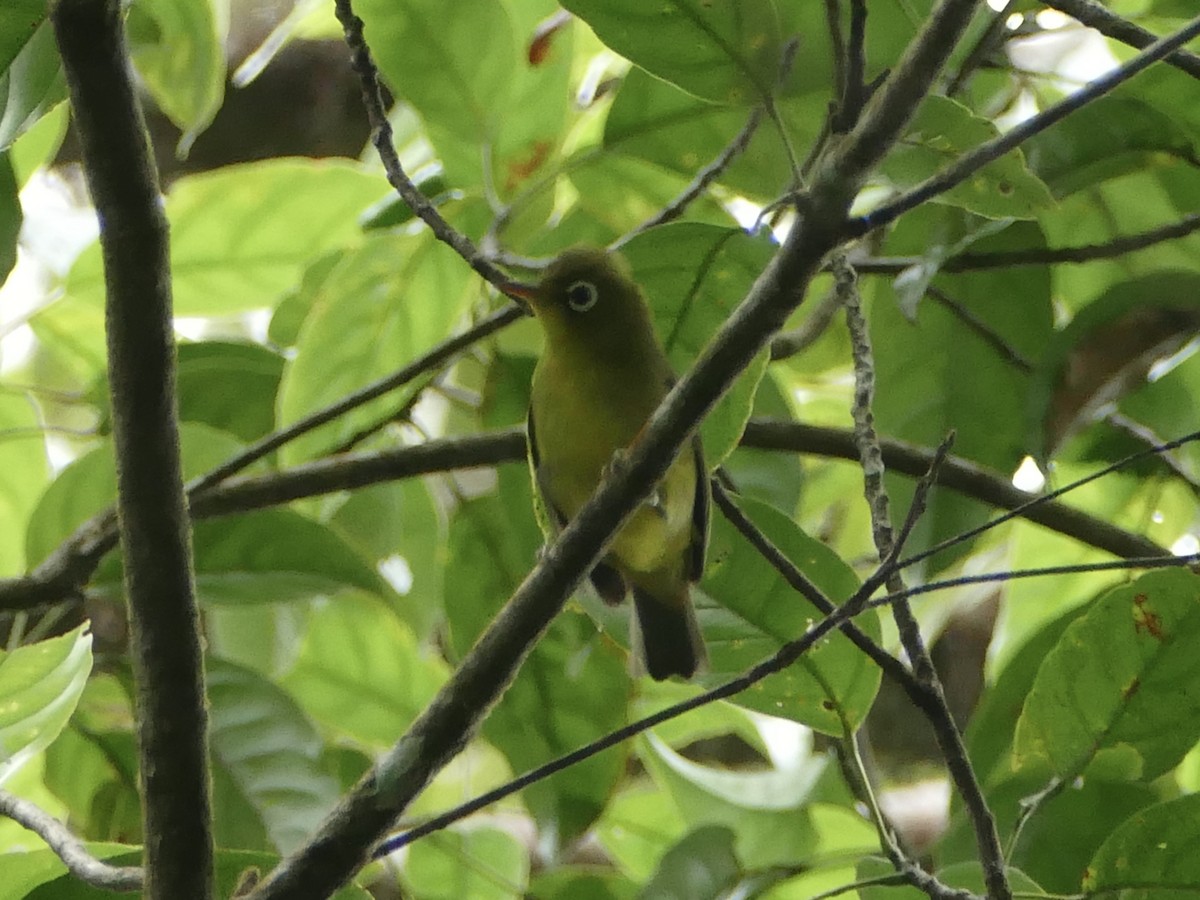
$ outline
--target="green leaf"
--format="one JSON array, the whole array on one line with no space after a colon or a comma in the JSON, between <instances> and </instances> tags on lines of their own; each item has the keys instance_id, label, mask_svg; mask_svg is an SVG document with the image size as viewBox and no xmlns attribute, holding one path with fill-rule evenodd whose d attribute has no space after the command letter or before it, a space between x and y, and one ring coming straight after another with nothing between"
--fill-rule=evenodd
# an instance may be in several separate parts
<instances>
[{"instance_id":1,"label":"green leaf","mask_svg":"<svg viewBox=\"0 0 1200 900\"><path fill-rule=\"evenodd\" d=\"M1148 807L1136 813L1112 832L1093 858L1084 875L1082 889L1090 894L1114 894L1126 900L1162 900L1200 893L1200 857L1193 851L1200 839L1200 795L1189 795Z\"/></svg>"},{"instance_id":2,"label":"green leaf","mask_svg":"<svg viewBox=\"0 0 1200 900\"><path fill-rule=\"evenodd\" d=\"M811 854L816 842L804 810L811 792L826 763L820 759L802 758L791 767L753 772L727 771L699 764L684 758L652 734L645 739L646 750L639 754L658 782L664 786L687 823L693 827L703 825L730 830L736 838L736 855L749 869L792 863Z\"/></svg>"},{"instance_id":3,"label":"green leaf","mask_svg":"<svg viewBox=\"0 0 1200 900\"><path fill-rule=\"evenodd\" d=\"M366 238L360 249L348 252L314 289L311 309L300 330L296 355L285 369L279 397L279 424L288 424L399 368L447 337L471 297L477 293L480 284L463 261L425 232L417 235L375 234ZM362 429L384 421L404 405L423 381L418 381L338 418L335 423L292 442L282 449L281 456L289 464L308 460L329 452Z\"/></svg>"},{"instance_id":4,"label":"green leaf","mask_svg":"<svg viewBox=\"0 0 1200 900\"><path fill-rule=\"evenodd\" d=\"M1041 666L1017 724L1014 754L1015 768L1049 774L1067 782L1085 772L1108 779L1151 780L1177 764L1200 736L1200 673L1193 650L1200 637L1200 607L1196 603L1200 579L1187 570L1153 572L1108 593L1071 625Z\"/></svg>"},{"instance_id":5,"label":"green leaf","mask_svg":"<svg viewBox=\"0 0 1200 900\"><path fill-rule=\"evenodd\" d=\"M1009 863L1018 867L1046 890L1063 895L1078 892L1081 875L1101 844L1117 825L1130 815L1159 799L1153 786L1137 783L1116 783L1087 778L1079 779L1039 807L1036 814L1026 821L1018 839L1014 840L1013 831L1024 801L1045 785L1032 776L1019 775L987 786L986 799L997 823L1001 845L1007 848ZM970 862L978 859L978 843L973 827L957 802L952 814L950 831L939 844L939 857L946 861Z\"/></svg>"},{"instance_id":6,"label":"green leaf","mask_svg":"<svg viewBox=\"0 0 1200 900\"><path fill-rule=\"evenodd\" d=\"M698 169L717 158L747 123L746 110L707 103L635 67L626 74L605 121L604 148L651 162L690 181ZM764 201L774 200L785 189L791 176L790 162L777 130L769 124L762 124L742 154L717 179L744 196ZM804 146L815 137L825 112L825 96L815 93L784 99L778 105L794 146Z\"/></svg>"},{"instance_id":7,"label":"green leaf","mask_svg":"<svg viewBox=\"0 0 1200 900\"><path fill-rule=\"evenodd\" d=\"M635 787L627 788L611 799L596 829L600 842L619 870L635 881L641 883L651 878L663 854L687 832L687 826L673 802L665 802L664 793L658 789L649 789L644 782Z\"/></svg>"},{"instance_id":8,"label":"green leaf","mask_svg":"<svg viewBox=\"0 0 1200 900\"><path fill-rule=\"evenodd\" d=\"M678 223L654 229L632 238L623 251L652 309L656 329L676 372L682 372L694 362L720 327L744 297L773 254L775 246L767 237L753 237L739 230L694 223ZM706 419L701 430L708 465L715 468L736 446L752 409L754 395L769 358L765 350L756 357Z\"/></svg>"},{"instance_id":9,"label":"green leaf","mask_svg":"<svg viewBox=\"0 0 1200 900\"><path fill-rule=\"evenodd\" d=\"M910 321L897 303L875 301L870 308L870 331L874 353L877 389L873 407L880 433L925 446L937 446L951 428L956 432L954 453L1002 472L1014 472L1028 451L1025 422L1029 374L1011 360L1012 352L1027 360L1036 358L1051 336L1053 324L1050 272L1038 267L1016 267L1002 271L938 275L933 284L967 313L961 314L945 303L925 301L918 305L916 321ZM925 255L928 246L953 246L979 227L981 221L958 212L929 205L904 218L889 240L888 253ZM985 505L944 489L935 488L907 546L914 553L981 523L991 512ZM973 252L1001 251L1039 245L1044 239L1032 223L1018 223L970 245ZM887 485L894 509L906 509L914 487L911 478L888 477ZM964 544L927 562L930 572L942 569L971 548ZM884 298L891 301L891 287L874 280L864 288L884 291ZM973 323L982 323L986 336Z\"/></svg>"},{"instance_id":10,"label":"green leaf","mask_svg":"<svg viewBox=\"0 0 1200 900\"><path fill-rule=\"evenodd\" d=\"M410 631L383 602L360 593L346 592L334 599L315 603L307 620L307 631L297 662L282 682L302 708L327 731L377 749L390 746L425 706L446 678L446 666L426 649L419 646Z\"/></svg>"},{"instance_id":11,"label":"green leaf","mask_svg":"<svg viewBox=\"0 0 1200 900\"><path fill-rule=\"evenodd\" d=\"M115 674L96 673L87 681L75 713L67 727L45 752L45 785L66 807L74 831L83 839L139 842L142 836L141 811L137 780L138 760L133 733L133 703Z\"/></svg>"},{"instance_id":12,"label":"green leaf","mask_svg":"<svg viewBox=\"0 0 1200 900\"><path fill-rule=\"evenodd\" d=\"M571 56L569 35L556 42L555 52L535 66L528 63L517 43L518 35L533 32L538 18L547 14L535 5L495 3L450 6L434 0L417 0L403 4L366 0L356 8L366 23L366 35L377 63L395 94L416 109L426 124L425 135L434 146L451 183L456 186L485 185L507 198L553 159L564 134L570 97Z\"/></svg>"},{"instance_id":13,"label":"green leaf","mask_svg":"<svg viewBox=\"0 0 1200 900\"><path fill-rule=\"evenodd\" d=\"M47 6L40 0L7 0L0 8L0 71L7 70L25 46L34 38L37 31L47 16Z\"/></svg>"},{"instance_id":14,"label":"green leaf","mask_svg":"<svg viewBox=\"0 0 1200 900\"><path fill-rule=\"evenodd\" d=\"M549 869L543 869L533 876L527 892L528 900L636 900L639 893L638 886L631 880L615 872L600 870L585 864L576 866L561 864Z\"/></svg>"},{"instance_id":15,"label":"green leaf","mask_svg":"<svg viewBox=\"0 0 1200 900\"><path fill-rule=\"evenodd\" d=\"M1174 113L1155 109L1146 100L1118 93L1094 100L1051 128L1024 143L1024 153L1030 167L1058 199L1132 171L1159 164L1161 156L1175 157L1194 165L1200 164L1200 154L1195 137L1188 134L1177 122Z\"/></svg>"},{"instance_id":16,"label":"green leaf","mask_svg":"<svg viewBox=\"0 0 1200 900\"><path fill-rule=\"evenodd\" d=\"M1016 651L981 699L979 707L973 712L966 733L969 756L982 784L1008 774L1009 756L1015 727L1025 700L1035 680L1038 668L1048 653L1058 642L1067 626L1080 615L1081 610L1075 607L1049 622Z\"/></svg>"},{"instance_id":17,"label":"green leaf","mask_svg":"<svg viewBox=\"0 0 1200 900\"><path fill-rule=\"evenodd\" d=\"M445 516L427 484L422 479L410 479L400 482L378 485L353 492L328 523L365 558L376 562L399 596L394 599L394 608L419 638L424 639L442 617L443 583L447 558L447 527Z\"/></svg>"},{"instance_id":18,"label":"green leaf","mask_svg":"<svg viewBox=\"0 0 1200 900\"><path fill-rule=\"evenodd\" d=\"M18 186L12 164L8 154L0 152L0 285L3 285L16 264L17 258L17 244L23 218L18 192Z\"/></svg>"},{"instance_id":19,"label":"green leaf","mask_svg":"<svg viewBox=\"0 0 1200 900\"><path fill-rule=\"evenodd\" d=\"M35 171L50 164L60 149L67 131L69 118L69 103L59 103L49 109L13 143L10 150L10 157L18 185L23 188Z\"/></svg>"},{"instance_id":20,"label":"green leaf","mask_svg":"<svg viewBox=\"0 0 1200 900\"><path fill-rule=\"evenodd\" d=\"M1112 403L1143 386L1154 364L1182 349L1193 338L1200 321L1200 276L1191 270L1158 272L1113 284L1107 291L1083 308L1065 328L1056 333L1039 363L1030 390L1028 427L1032 444L1043 454L1051 453L1082 427L1096 420Z\"/></svg>"},{"instance_id":21,"label":"green leaf","mask_svg":"<svg viewBox=\"0 0 1200 900\"><path fill-rule=\"evenodd\" d=\"M0 537L0 575L18 575L26 570L24 530L50 475L41 424L31 402L25 396L4 394L0 398L0 518L7 526Z\"/></svg>"},{"instance_id":22,"label":"green leaf","mask_svg":"<svg viewBox=\"0 0 1200 900\"><path fill-rule=\"evenodd\" d=\"M0 151L7 150L18 137L27 131L52 108L66 98L66 87L52 29L47 21L39 25L9 64L3 67L0 77ZM0 32L3 32L3 18L4 13L0 12Z\"/></svg>"},{"instance_id":23,"label":"green leaf","mask_svg":"<svg viewBox=\"0 0 1200 900\"><path fill-rule=\"evenodd\" d=\"M741 870L734 848L734 833L728 828L721 826L703 826L691 832L664 854L657 871L640 895L643 900L699 900L729 897L729 888L736 882Z\"/></svg>"},{"instance_id":24,"label":"green leaf","mask_svg":"<svg viewBox=\"0 0 1200 900\"><path fill-rule=\"evenodd\" d=\"M465 897L475 900L515 900L524 896L524 888L529 877L530 859L523 845L508 831L492 827L470 827L441 832L435 839L423 839L409 848L403 876L411 895L426 900L458 900Z\"/></svg>"},{"instance_id":25,"label":"green leaf","mask_svg":"<svg viewBox=\"0 0 1200 900\"><path fill-rule=\"evenodd\" d=\"M208 316L238 313L273 306L285 292L298 283L304 268L317 254L353 243L360 232L356 217L385 191L382 179L347 161L274 159L264 162L241 164L178 179L169 192L166 208L171 230L171 264L175 314L179 316ZM66 289L70 297L101 310L105 288L99 244L83 252L68 276Z\"/></svg>"},{"instance_id":26,"label":"green leaf","mask_svg":"<svg viewBox=\"0 0 1200 900\"><path fill-rule=\"evenodd\" d=\"M45 490L31 514L26 534L26 560L32 565L41 562L80 525L116 500L116 479L112 441L105 441L102 445L71 463ZM185 423L181 426L182 466L185 480L207 471L226 461L242 446L228 435L198 424Z\"/></svg>"},{"instance_id":27,"label":"green leaf","mask_svg":"<svg viewBox=\"0 0 1200 900\"><path fill-rule=\"evenodd\" d=\"M749 106L770 95L778 79L782 57L782 42L775 4L769 0L743 0L717 4L696 0L674 0L650 5L633 0L571 0L563 6L586 22L606 45L658 77L675 84L702 99L724 104Z\"/></svg>"},{"instance_id":28,"label":"green leaf","mask_svg":"<svg viewBox=\"0 0 1200 900\"><path fill-rule=\"evenodd\" d=\"M229 433L248 443L257 440L273 430L276 394L284 366L284 358L258 344L217 341L179 344L177 352L177 395L180 421L200 422Z\"/></svg>"},{"instance_id":29,"label":"green leaf","mask_svg":"<svg viewBox=\"0 0 1200 900\"><path fill-rule=\"evenodd\" d=\"M61 636L0 653L0 754L0 784L8 778L35 754L47 747L63 729L75 708L92 667L92 637L85 624Z\"/></svg>"},{"instance_id":30,"label":"green leaf","mask_svg":"<svg viewBox=\"0 0 1200 900\"><path fill-rule=\"evenodd\" d=\"M222 660L210 659L207 663L207 682L214 761L237 787L247 809L262 822L275 848L282 853L291 852L314 832L338 799L339 785L321 763L323 741L290 695L255 673Z\"/></svg>"},{"instance_id":31,"label":"green leaf","mask_svg":"<svg viewBox=\"0 0 1200 900\"><path fill-rule=\"evenodd\" d=\"M136 0L130 8L126 24L130 56L143 82L158 106L185 133L180 149L185 152L193 139L211 123L223 101L227 67L224 48L225 34L220 20L229 16L218 11L219 0Z\"/></svg>"},{"instance_id":32,"label":"green leaf","mask_svg":"<svg viewBox=\"0 0 1200 900\"><path fill-rule=\"evenodd\" d=\"M989 120L975 115L966 107L951 99L934 95L924 99L907 135L883 163L881 169L898 191L913 187L939 171L965 152L998 136L999 131ZM935 202L955 205L989 218L1033 218L1038 211L1053 204L1053 199L1045 184L1027 168L1020 150L1014 150L979 170L968 180L936 198Z\"/></svg>"},{"instance_id":33,"label":"green leaf","mask_svg":"<svg viewBox=\"0 0 1200 900\"><path fill-rule=\"evenodd\" d=\"M707 684L716 685L742 673L775 652L783 643L798 638L823 615L794 590L723 517L717 513L713 522L708 567L700 588L722 606L714 610L702 609L699 615L710 651L711 672L702 679ZM735 703L772 715L789 718L826 733L841 736L847 726L853 730L863 720L879 687L880 670L840 632L835 631L781 673L775 674L734 698ZM762 532L836 604L851 596L859 584L852 571L825 546L804 534L788 517L761 503L742 499L738 504ZM854 619L861 629L878 642L881 628L875 611L868 611Z\"/></svg>"},{"instance_id":34,"label":"green leaf","mask_svg":"<svg viewBox=\"0 0 1200 900\"><path fill-rule=\"evenodd\" d=\"M418 110L427 122L440 127L461 141L476 144L489 141L494 135L517 58L511 23L504 4L447 5L435 0L420 0L399 4L377 0L365 0L356 9L366 23L366 36L378 66L399 96ZM429 78L431 72L439 73L437 78Z\"/></svg>"},{"instance_id":35,"label":"green leaf","mask_svg":"<svg viewBox=\"0 0 1200 900\"><path fill-rule=\"evenodd\" d=\"M356 588L386 599L393 593L381 576L329 527L286 509L267 509L241 515L194 523L196 589L201 599L209 603L242 604L297 601L333 595L346 588Z\"/></svg>"}]
</instances>

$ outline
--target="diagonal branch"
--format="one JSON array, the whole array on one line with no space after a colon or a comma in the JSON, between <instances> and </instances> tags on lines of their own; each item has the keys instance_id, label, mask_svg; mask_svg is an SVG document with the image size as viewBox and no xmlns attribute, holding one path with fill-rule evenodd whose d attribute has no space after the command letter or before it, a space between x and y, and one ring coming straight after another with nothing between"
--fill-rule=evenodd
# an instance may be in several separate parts
<instances>
[{"instance_id":1,"label":"diagonal branch","mask_svg":"<svg viewBox=\"0 0 1200 900\"><path fill-rule=\"evenodd\" d=\"M485 257L468 237L452 227L405 172L393 143L391 126L386 114L380 81L363 33L363 21L354 14L349 0L335 0L335 12L343 28L346 42L351 52L351 64L362 85L363 100L372 130L372 141L383 163L390 184L418 217L428 226L436 238L449 246L488 282L500 289L509 278Z\"/></svg>"},{"instance_id":2,"label":"diagonal branch","mask_svg":"<svg viewBox=\"0 0 1200 900\"><path fill-rule=\"evenodd\" d=\"M0 790L0 815L4 815L41 837L65 865L71 874L86 884L108 891L121 892L140 890L143 885L143 871L140 867L110 865L91 855L84 844L61 822L32 802L16 796L5 790Z\"/></svg>"},{"instance_id":3,"label":"diagonal branch","mask_svg":"<svg viewBox=\"0 0 1200 900\"><path fill-rule=\"evenodd\" d=\"M1122 236L1100 243L1058 248L1036 248L1002 251L963 253L945 260L939 267L939 272L954 273L1036 265L1079 264L1109 259L1132 253L1169 241L1178 239L1200 231L1200 213L1191 213L1176 221L1143 232ZM927 262L923 257L877 258L858 259L853 262L859 274L898 274L913 266Z\"/></svg>"},{"instance_id":4,"label":"diagonal branch","mask_svg":"<svg viewBox=\"0 0 1200 900\"><path fill-rule=\"evenodd\" d=\"M1109 93L1153 64L1167 56L1200 34L1200 15L1174 33L1157 41L1127 62L1037 115L1025 120L1006 133L963 154L953 163L893 201L852 222L852 232L858 237L894 220L901 215L962 183L979 170L1089 103Z\"/></svg>"},{"instance_id":5,"label":"diagonal branch","mask_svg":"<svg viewBox=\"0 0 1200 900\"><path fill-rule=\"evenodd\" d=\"M1044 0L1044 5L1057 10L1112 39L1140 49L1150 46L1157 39L1154 34L1112 12L1094 0ZM1165 56L1164 61L1194 78L1200 79L1200 56L1182 49Z\"/></svg>"},{"instance_id":6,"label":"diagonal branch","mask_svg":"<svg viewBox=\"0 0 1200 900\"><path fill-rule=\"evenodd\" d=\"M146 896L152 898L210 897L213 889L213 850L207 750L207 714L198 613L191 573L190 525L183 492L175 402L175 366L167 225L159 198L157 177L129 67L119 0L59 0L51 15L66 75L88 183L98 215L106 284L106 330L118 491L117 507L129 606L146 862Z\"/></svg>"},{"instance_id":7,"label":"diagonal branch","mask_svg":"<svg viewBox=\"0 0 1200 900\"><path fill-rule=\"evenodd\" d=\"M990 900L1011 900L1012 892L1005 870L1004 857L995 822L966 751L965 742L946 701L940 679L907 598L898 600L891 605L902 645L913 666L914 676L925 689L920 697L952 779L966 807L974 829ZM843 299L853 353L855 380L853 411L855 439L863 469L865 494L870 508L873 535L881 561L886 562L898 553L902 544L890 523L890 500L883 480L885 470L873 412L875 374L873 354L865 320L862 315L856 277L842 253L834 256L833 268ZM890 573L886 582L890 594L900 594L906 589L900 571ZM905 536L916 518L910 515L904 530Z\"/></svg>"}]
</instances>

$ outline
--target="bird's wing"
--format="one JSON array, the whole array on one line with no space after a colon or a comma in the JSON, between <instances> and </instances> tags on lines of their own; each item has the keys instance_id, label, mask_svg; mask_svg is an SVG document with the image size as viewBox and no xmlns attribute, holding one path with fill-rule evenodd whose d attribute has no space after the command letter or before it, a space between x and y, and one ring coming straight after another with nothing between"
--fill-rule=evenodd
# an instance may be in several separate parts
<instances>
[{"instance_id":1,"label":"bird's wing","mask_svg":"<svg viewBox=\"0 0 1200 900\"><path fill-rule=\"evenodd\" d=\"M701 439L698 434L693 437L692 449L696 474L695 493L692 516L693 539L689 548L688 571L689 581L698 582L703 574L709 534L710 506L710 494L708 474L705 464Z\"/></svg>"},{"instance_id":2,"label":"bird's wing","mask_svg":"<svg viewBox=\"0 0 1200 900\"><path fill-rule=\"evenodd\" d=\"M535 489L535 507L540 504L541 509L554 520L550 523L545 523L553 525L554 532L561 531L565 526L567 521L566 516L551 502L540 461L537 444L533 410L531 405L527 413L526 431L530 465Z\"/></svg>"},{"instance_id":3,"label":"bird's wing","mask_svg":"<svg viewBox=\"0 0 1200 900\"><path fill-rule=\"evenodd\" d=\"M532 405L528 410L526 427L530 466L534 481L535 495L535 511L540 520L548 516L554 519L552 523L539 522L543 525L553 524L553 533L560 531L566 526L567 520L563 514L550 500L542 476L537 445ZM589 578L602 600L609 605L616 605L624 600L628 589L623 576L613 567L602 560L595 565L589 574ZM547 531L547 539L551 535Z\"/></svg>"}]
</instances>

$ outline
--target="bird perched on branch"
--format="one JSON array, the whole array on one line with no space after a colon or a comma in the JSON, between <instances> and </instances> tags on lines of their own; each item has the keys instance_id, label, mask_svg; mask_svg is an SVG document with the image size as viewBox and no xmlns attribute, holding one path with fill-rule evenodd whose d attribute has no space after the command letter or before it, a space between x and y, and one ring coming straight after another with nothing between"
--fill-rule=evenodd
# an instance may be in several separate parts
<instances>
[{"instance_id":1,"label":"bird perched on branch","mask_svg":"<svg viewBox=\"0 0 1200 900\"><path fill-rule=\"evenodd\" d=\"M675 378L654 331L645 299L622 260L602 249L579 247L565 251L550 266L537 286L512 284L506 291L528 303L545 333L545 345L533 377L527 429L530 462L537 491L554 526L559 529L581 509L611 466L634 444ZM632 638L647 672L658 681L674 675L690 678L705 661L704 646L689 595L689 585L702 575L708 530L709 490L699 437L674 461L650 497L638 506L613 539L607 554L589 575L600 596L610 604L621 603L631 588L636 612Z\"/></svg>"}]
</instances>

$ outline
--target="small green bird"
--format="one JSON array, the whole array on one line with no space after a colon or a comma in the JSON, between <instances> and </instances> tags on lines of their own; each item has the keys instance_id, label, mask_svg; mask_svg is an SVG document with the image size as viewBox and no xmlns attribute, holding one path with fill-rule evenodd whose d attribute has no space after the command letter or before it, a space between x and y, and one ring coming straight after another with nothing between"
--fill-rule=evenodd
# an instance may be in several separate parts
<instances>
[{"instance_id":1,"label":"small green bird","mask_svg":"<svg viewBox=\"0 0 1200 900\"><path fill-rule=\"evenodd\" d=\"M559 529L583 507L617 456L636 443L648 419L668 391L675 377L654 331L645 299L622 261L601 249L581 247L565 251L552 263L536 287L514 285L511 293L529 302L545 333L545 347L534 372L527 430L530 459L538 492ZM705 661L704 646L689 596L689 584L702 576L708 531L709 490L699 437L675 460L651 497L633 512L589 577L606 603L620 604L632 587L637 627L631 630L647 672L658 681L674 675L690 678Z\"/></svg>"}]
</instances>

